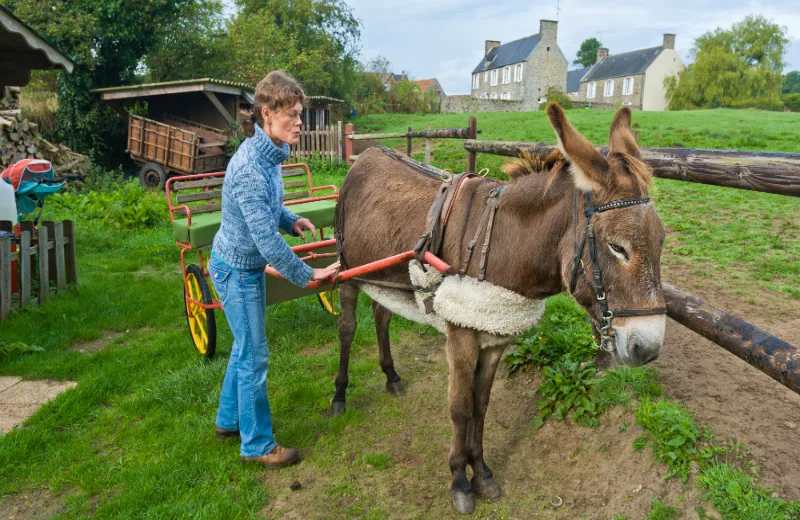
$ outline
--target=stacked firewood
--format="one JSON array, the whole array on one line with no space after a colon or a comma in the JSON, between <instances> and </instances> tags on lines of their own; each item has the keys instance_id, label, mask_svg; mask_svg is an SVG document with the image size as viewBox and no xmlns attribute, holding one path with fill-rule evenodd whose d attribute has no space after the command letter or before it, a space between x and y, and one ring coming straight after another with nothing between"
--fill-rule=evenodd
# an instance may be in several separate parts
<instances>
[{"instance_id":1,"label":"stacked firewood","mask_svg":"<svg viewBox=\"0 0 800 520\"><path fill-rule=\"evenodd\" d=\"M37 125L24 118L19 110L0 110L0 171L12 164L27 158L36 158L48 160L52 163L56 174L61 175L72 173L82 175L89 166L87 157L74 152L62 145L55 145L41 137Z\"/></svg>"},{"instance_id":2,"label":"stacked firewood","mask_svg":"<svg viewBox=\"0 0 800 520\"><path fill-rule=\"evenodd\" d=\"M20 93L20 87L5 87L3 92L0 92L3 95L0 98L0 111L18 110L20 107L19 101Z\"/></svg>"}]
</instances>

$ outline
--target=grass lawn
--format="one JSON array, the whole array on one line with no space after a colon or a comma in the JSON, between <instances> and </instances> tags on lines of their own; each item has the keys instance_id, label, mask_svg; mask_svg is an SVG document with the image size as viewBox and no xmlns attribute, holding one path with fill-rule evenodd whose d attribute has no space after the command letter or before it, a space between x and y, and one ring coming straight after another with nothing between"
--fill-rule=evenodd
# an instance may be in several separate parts
<instances>
[{"instance_id":1,"label":"grass lawn","mask_svg":"<svg viewBox=\"0 0 800 520\"><path fill-rule=\"evenodd\" d=\"M42 346L45 352L0 359L0 375L79 381L78 386L47 404L22 427L0 438L0 505L22 491L58 507L50 511L58 518L250 518L285 497L290 473L273 473L240 464L237 444L219 442L212 436L213 421L231 338L226 321L218 314L218 359L205 363L191 348L184 313L178 254L166 213L163 222L149 229L115 230L93 221L77 221L80 286L40 306L17 312L0 326L1 341ZM351 362L351 382L348 412L332 420L326 416L339 358L335 318L325 313L313 297L268 308L267 326L271 352L270 396L279 442L301 449L304 471L317 474L323 483L313 500L327 504L314 515L327 518L380 518L400 515L363 482L381 486L380 472L399 464L381 445L382 440L404 434L404 424L414 424L416 411L382 392L384 377L379 368L368 298L363 297ZM668 264L686 263L711 280L725 273L744 289L759 286L779 297L800 298L800 209L795 199L657 179L654 197L669 234L664 260ZM634 114L642 146L679 146L800 151L798 115L723 110L713 112ZM553 134L542 114L479 114L480 139L553 141ZM358 131L399 131L410 125L420 129L428 120L436 127L465 126L467 115L389 115L357 119ZM446 452L421 461L409 478L428 479L436 500L447 512ZM594 142L604 142L612 113L574 110L567 115ZM396 317L391 328L392 342L433 341L431 330ZM459 169L465 152L452 140L435 148L434 164ZM421 425L417 443L449 444L449 423L443 415L439 424ZM102 351L86 354L74 349L111 331L119 333ZM481 503L479 513L492 518L506 514L513 504L501 501L496 504ZM315 173L315 184L341 183L341 172ZM479 155L478 165L498 172L500 159ZM432 392L430 399L443 404L442 396Z\"/></svg>"}]
</instances>

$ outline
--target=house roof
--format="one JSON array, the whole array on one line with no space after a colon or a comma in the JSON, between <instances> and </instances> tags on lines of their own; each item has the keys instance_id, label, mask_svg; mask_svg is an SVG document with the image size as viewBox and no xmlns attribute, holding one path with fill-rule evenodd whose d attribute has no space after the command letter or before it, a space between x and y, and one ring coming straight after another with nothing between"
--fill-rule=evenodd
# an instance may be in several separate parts
<instances>
[{"instance_id":1,"label":"house roof","mask_svg":"<svg viewBox=\"0 0 800 520\"><path fill-rule=\"evenodd\" d=\"M253 87L249 84L211 78L194 79L113 87L94 89L91 92L100 94L102 100L107 101L111 100L132 99L144 97L206 91L226 94L239 95L250 103L254 102Z\"/></svg>"},{"instance_id":2,"label":"house roof","mask_svg":"<svg viewBox=\"0 0 800 520\"><path fill-rule=\"evenodd\" d=\"M483 58L473 71L473 74L492 69L528 60L540 41L540 34L535 34L530 36L503 44L493 49Z\"/></svg>"},{"instance_id":3,"label":"house roof","mask_svg":"<svg viewBox=\"0 0 800 520\"><path fill-rule=\"evenodd\" d=\"M587 73L591 67L584 67L584 68L568 71L567 74L566 91L567 93L578 92L580 89L581 78Z\"/></svg>"},{"instance_id":4,"label":"house roof","mask_svg":"<svg viewBox=\"0 0 800 520\"><path fill-rule=\"evenodd\" d=\"M590 71L581 79L581 83L589 81L608 79L624 76L643 74L661 52L664 48L660 46L651 48L637 50L610 56L604 58L598 63L592 66Z\"/></svg>"},{"instance_id":5,"label":"house roof","mask_svg":"<svg viewBox=\"0 0 800 520\"><path fill-rule=\"evenodd\" d=\"M7 8L0 4L0 51L5 57L5 63L0 64L0 71L7 66L13 69L39 70L44 69L62 69L71 73L75 65L73 61L62 53L58 48L25 23L19 19Z\"/></svg>"},{"instance_id":6,"label":"house roof","mask_svg":"<svg viewBox=\"0 0 800 520\"><path fill-rule=\"evenodd\" d=\"M424 93L434 82L438 83L438 81L434 78L429 78L431 79L417 80L416 80L412 82L418 85L421 92Z\"/></svg>"},{"instance_id":7,"label":"house roof","mask_svg":"<svg viewBox=\"0 0 800 520\"><path fill-rule=\"evenodd\" d=\"M326 96L306 96L306 99L310 101L314 101L334 103L345 103L345 101L340 99Z\"/></svg>"}]
</instances>

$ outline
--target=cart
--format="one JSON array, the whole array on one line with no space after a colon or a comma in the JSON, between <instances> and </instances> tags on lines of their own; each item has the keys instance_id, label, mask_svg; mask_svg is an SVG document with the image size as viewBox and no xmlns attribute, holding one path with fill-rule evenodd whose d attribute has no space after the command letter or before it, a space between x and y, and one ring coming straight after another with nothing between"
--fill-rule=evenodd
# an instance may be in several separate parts
<instances>
[{"instance_id":1,"label":"cart","mask_svg":"<svg viewBox=\"0 0 800 520\"><path fill-rule=\"evenodd\" d=\"M216 346L216 326L214 309L222 309L221 303L208 280L207 261L213 241L222 219L221 207L222 187L225 171L174 177L167 180L165 189L176 243L181 249L180 258L183 279L186 316L193 344L204 357L213 358ZM334 185L313 187L310 171L307 165L300 163L281 166L285 190L284 204L313 223L320 233L320 242L293 247L298 255L306 253L303 260L313 267L322 267L329 264L336 255L335 241L325 239L324 230L333 226L338 191ZM316 294L322 306L330 313L337 313L336 290L330 286L314 286L299 288L282 278L272 276L267 279L267 304L271 305L310 295ZM187 264L186 254L190 252L197 252L197 263Z\"/></svg>"}]
</instances>

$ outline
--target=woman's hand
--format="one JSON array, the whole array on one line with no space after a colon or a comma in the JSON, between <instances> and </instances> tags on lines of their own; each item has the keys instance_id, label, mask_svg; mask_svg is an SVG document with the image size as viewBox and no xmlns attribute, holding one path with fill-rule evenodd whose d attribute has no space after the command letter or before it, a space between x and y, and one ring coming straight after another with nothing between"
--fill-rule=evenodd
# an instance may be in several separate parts
<instances>
[{"instance_id":1,"label":"woman's hand","mask_svg":"<svg viewBox=\"0 0 800 520\"><path fill-rule=\"evenodd\" d=\"M304 230L310 230L313 237L315 241L317 238L316 229L312 222L307 218L302 217L295 221L292 227L292 232L297 236L301 236L305 242L305 237Z\"/></svg>"},{"instance_id":2,"label":"woman's hand","mask_svg":"<svg viewBox=\"0 0 800 520\"><path fill-rule=\"evenodd\" d=\"M311 280L325 280L333 276L337 273L340 268L340 262L338 261L328 267L315 269L313 270L313 274Z\"/></svg>"}]
</instances>

